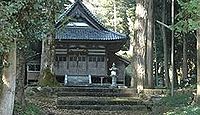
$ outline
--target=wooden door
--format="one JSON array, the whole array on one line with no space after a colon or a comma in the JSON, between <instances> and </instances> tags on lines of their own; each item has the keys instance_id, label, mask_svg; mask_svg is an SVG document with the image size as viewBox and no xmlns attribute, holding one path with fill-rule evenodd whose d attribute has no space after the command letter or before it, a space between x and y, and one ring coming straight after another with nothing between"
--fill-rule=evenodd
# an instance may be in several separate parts
<instances>
[{"instance_id":1,"label":"wooden door","mask_svg":"<svg viewBox=\"0 0 200 115\"><path fill-rule=\"evenodd\" d=\"M69 75L86 75L87 74L86 67L86 56L84 55L71 55L69 58Z\"/></svg>"}]
</instances>

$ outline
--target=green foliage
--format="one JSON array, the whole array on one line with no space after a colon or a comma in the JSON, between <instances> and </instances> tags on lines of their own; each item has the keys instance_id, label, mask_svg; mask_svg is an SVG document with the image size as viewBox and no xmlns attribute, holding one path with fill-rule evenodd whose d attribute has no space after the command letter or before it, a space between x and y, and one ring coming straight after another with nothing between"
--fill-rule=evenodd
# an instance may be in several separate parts
<instances>
[{"instance_id":1,"label":"green foliage","mask_svg":"<svg viewBox=\"0 0 200 115\"><path fill-rule=\"evenodd\" d=\"M2 54L3 51L9 52L10 47L13 47L10 44L12 43L15 36L18 35L17 30L15 29L17 25L16 22L16 20L12 18L12 16L17 10L20 6L18 6L14 4L9 2L8 4L8 2L0 1L0 30L0 53Z\"/></svg>"},{"instance_id":2,"label":"green foliage","mask_svg":"<svg viewBox=\"0 0 200 115\"><path fill-rule=\"evenodd\" d=\"M174 28L176 32L175 35L175 58L174 56L175 70L176 78L178 78L182 79L182 68L183 62L182 64L183 56L183 36L187 41L187 56L188 72L188 76L194 74L196 74L196 45L195 30L200 27L199 6L200 8L199 1L200 0L178 0L178 2L176 1L175 7L176 23ZM157 69L154 65L155 70L159 70L158 75L159 77L163 78L164 73L163 62L163 43L161 27L160 25L156 23L155 28L155 35L156 33L155 40L155 47L154 45L155 51L156 51L154 55L156 59L157 60L153 61L157 63ZM162 15L160 15L163 10L162 11L163 0L154 0L154 16L155 20L162 20ZM170 1L166 1L166 7L165 11L166 15L166 24L169 25L171 24L171 3ZM166 35L168 51L168 63L170 66L170 60L171 32L170 30L166 29ZM177 83L176 81L178 80L175 80L176 84Z\"/></svg>"},{"instance_id":3,"label":"green foliage","mask_svg":"<svg viewBox=\"0 0 200 115\"><path fill-rule=\"evenodd\" d=\"M181 8L180 12L176 17L178 21L175 26L176 31L182 33L186 33L196 30L200 27L200 7L199 3L200 1L198 0L180 0L178 1L180 6L181 6Z\"/></svg>"},{"instance_id":4,"label":"green foliage","mask_svg":"<svg viewBox=\"0 0 200 115\"><path fill-rule=\"evenodd\" d=\"M195 106L191 106L191 102L194 100L192 100L193 98L192 91L188 90L184 90L182 91L177 91L174 96L167 95L169 96L165 97L164 97L154 105L155 110L152 112L156 115L158 114L161 115L161 114L168 115L175 115L179 114L184 115L190 115L189 113L183 112L185 111L190 112L188 111L192 111L191 114L192 115L199 115L197 114L192 114L199 111L198 109L195 110L196 107Z\"/></svg>"},{"instance_id":5,"label":"green foliage","mask_svg":"<svg viewBox=\"0 0 200 115\"><path fill-rule=\"evenodd\" d=\"M190 93L189 92L187 93L176 92L174 96L168 96L161 99L159 103L160 105L170 107L183 107L188 106L188 104L193 100L191 100L193 95Z\"/></svg>"},{"instance_id":6,"label":"green foliage","mask_svg":"<svg viewBox=\"0 0 200 115\"><path fill-rule=\"evenodd\" d=\"M178 0L178 3L180 7L178 15L176 15L176 21L177 21L174 27L176 34L177 38L175 41L176 44L175 49L180 52L177 52L175 55L175 60L182 59L182 54L180 54L184 52L181 51L183 46L183 39L185 39L187 43L187 54L188 73L191 75L196 74L196 55L197 49L196 51L196 46L195 29L196 31L199 27L200 29L200 14L199 9L200 11L200 4L199 6L200 1L198 0ZM176 60L175 65L178 71L181 71L182 65L182 61L177 61ZM183 75L177 75L180 77Z\"/></svg>"},{"instance_id":7,"label":"green foliage","mask_svg":"<svg viewBox=\"0 0 200 115\"><path fill-rule=\"evenodd\" d=\"M42 113L41 108L31 103L28 103L25 108L24 111L22 108L19 103L15 103L14 110L14 115L42 115Z\"/></svg>"},{"instance_id":8,"label":"green foliage","mask_svg":"<svg viewBox=\"0 0 200 115\"><path fill-rule=\"evenodd\" d=\"M186 107L182 107L176 108L173 110L166 113L164 114L167 115L199 115L200 113L200 107L198 106L188 106Z\"/></svg>"},{"instance_id":9,"label":"green foliage","mask_svg":"<svg viewBox=\"0 0 200 115\"><path fill-rule=\"evenodd\" d=\"M40 86L44 86L45 87L46 86L51 87L55 87L60 86L59 82L56 80L56 76L53 74L52 73L50 69L51 68L45 68L47 69L43 70L43 73L41 77L40 75L39 84Z\"/></svg>"},{"instance_id":10,"label":"green foliage","mask_svg":"<svg viewBox=\"0 0 200 115\"><path fill-rule=\"evenodd\" d=\"M5 51L9 51L10 44L13 40L13 38L17 38L17 45L19 50L22 50L27 51L30 45L29 43L31 43L35 42L35 40L44 38L45 37L47 33L52 32L54 29L55 20L58 14L60 14L61 9L64 9L64 5L66 4L70 4L68 0L38 0L12 0L7 1L0 1L0 40L0 53ZM54 10L55 14L51 12Z\"/></svg>"},{"instance_id":11,"label":"green foliage","mask_svg":"<svg viewBox=\"0 0 200 115\"><path fill-rule=\"evenodd\" d=\"M116 31L124 34L128 36L126 37L133 38L133 33L130 32L133 31L134 26L135 8L135 0L104 0L98 1L98 3L93 0L88 0L91 4L95 6L95 11L97 12L97 16L106 27L112 29L113 31L115 27L114 7L114 3L116 7ZM123 50L127 50L129 47L130 42L127 42L123 48Z\"/></svg>"}]
</instances>

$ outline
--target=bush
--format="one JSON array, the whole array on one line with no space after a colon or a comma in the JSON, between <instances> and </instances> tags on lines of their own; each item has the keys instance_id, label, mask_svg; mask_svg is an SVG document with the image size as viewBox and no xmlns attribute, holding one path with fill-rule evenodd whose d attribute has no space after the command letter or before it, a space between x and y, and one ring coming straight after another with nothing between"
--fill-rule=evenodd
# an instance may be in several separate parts
<instances>
[{"instance_id":1,"label":"bush","mask_svg":"<svg viewBox=\"0 0 200 115\"><path fill-rule=\"evenodd\" d=\"M55 87L60 86L59 82L57 81L55 75L51 73L51 72L50 68L45 68L47 69L43 70L43 73L39 80L39 85L42 86Z\"/></svg>"},{"instance_id":2,"label":"bush","mask_svg":"<svg viewBox=\"0 0 200 115\"><path fill-rule=\"evenodd\" d=\"M198 106L188 106L186 107L180 107L166 113L166 115L200 115L200 107Z\"/></svg>"},{"instance_id":3,"label":"bush","mask_svg":"<svg viewBox=\"0 0 200 115\"><path fill-rule=\"evenodd\" d=\"M168 96L161 99L159 103L160 104L164 106L173 107L179 107L188 106L189 104L192 100L192 95L193 97L192 93L186 92L188 93L176 92L174 96Z\"/></svg>"},{"instance_id":4,"label":"bush","mask_svg":"<svg viewBox=\"0 0 200 115\"><path fill-rule=\"evenodd\" d=\"M181 91L183 92L175 92L175 95L173 96L167 95L169 96L163 97L160 101L159 100L157 104L156 102L154 106L154 111L152 112L156 115L158 114L161 115L159 114L170 115L177 115L174 113L178 113L178 111L182 111L182 109L186 109L191 104L193 95L192 96L192 92L187 91L189 92ZM186 114L182 114L180 115L184 115ZM191 114L194 115L196 114Z\"/></svg>"},{"instance_id":5,"label":"bush","mask_svg":"<svg viewBox=\"0 0 200 115\"><path fill-rule=\"evenodd\" d=\"M14 112L14 114L12 115L43 115L41 110L42 109L37 106L31 103L27 104L24 110L22 108L19 103L15 103Z\"/></svg>"}]
</instances>

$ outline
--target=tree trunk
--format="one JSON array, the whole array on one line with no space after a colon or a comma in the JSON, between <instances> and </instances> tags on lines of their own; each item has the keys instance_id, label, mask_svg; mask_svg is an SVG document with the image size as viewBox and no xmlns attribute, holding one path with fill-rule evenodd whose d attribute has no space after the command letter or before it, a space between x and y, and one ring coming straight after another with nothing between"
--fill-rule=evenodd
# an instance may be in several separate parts
<instances>
[{"instance_id":1,"label":"tree trunk","mask_svg":"<svg viewBox=\"0 0 200 115\"><path fill-rule=\"evenodd\" d=\"M147 1L145 0L136 0L136 8L135 15L136 13L135 22L135 31L134 35L135 39L135 47L134 51L136 54L134 58L136 58L135 67L137 79L137 87L138 93L142 91L144 86L145 70L145 52L146 48L145 44L146 38L146 22L147 12L146 7Z\"/></svg>"},{"instance_id":2,"label":"tree trunk","mask_svg":"<svg viewBox=\"0 0 200 115\"><path fill-rule=\"evenodd\" d=\"M49 21L51 26L50 27L50 31L47 36L47 37L42 40L42 50L41 61L41 65L40 76L43 76L44 73L43 73L45 69L49 68L51 71L52 74L53 72L54 59L55 55L55 46L54 42L55 38L55 27L54 29L55 23L55 14L56 16L55 7L55 0L51 0L48 2L51 6L49 10L49 17L50 15Z\"/></svg>"},{"instance_id":3,"label":"tree trunk","mask_svg":"<svg viewBox=\"0 0 200 115\"><path fill-rule=\"evenodd\" d=\"M42 75L44 70L48 67L52 70L53 63L52 65L51 61L51 54L52 56L51 51L51 46L49 46L53 43L51 43L52 41L52 39L49 34L48 38L46 38L42 39L42 47L41 62L41 72L40 70L41 73L40 74Z\"/></svg>"},{"instance_id":4,"label":"tree trunk","mask_svg":"<svg viewBox=\"0 0 200 115\"><path fill-rule=\"evenodd\" d=\"M130 87L135 88L137 87L137 83L136 80L137 82L136 69L136 59L133 57L135 57L135 53L133 50L133 56L132 61L131 65L132 63L132 73L133 73L131 77L131 80ZM131 48L135 49L135 47L136 46L132 45L133 47ZM132 44L134 44L133 42Z\"/></svg>"},{"instance_id":5,"label":"tree trunk","mask_svg":"<svg viewBox=\"0 0 200 115\"><path fill-rule=\"evenodd\" d=\"M132 37L132 39L130 41L130 49L132 52L132 60L131 58L132 63L131 61L132 67L132 72L131 81L130 85L132 85L129 87L136 88L137 88L137 83L136 68L136 57L135 59L136 55L136 54L135 50L136 52L135 48L136 50L136 45L135 41L136 41L134 37Z\"/></svg>"},{"instance_id":6,"label":"tree trunk","mask_svg":"<svg viewBox=\"0 0 200 115\"><path fill-rule=\"evenodd\" d=\"M21 53L18 54L21 54L17 57L19 57L17 65L17 82L16 87L17 85L16 90L16 101L19 102L23 110L24 110L25 106L25 96L24 92L25 88L25 73L26 69L25 68L25 64L26 60L24 58Z\"/></svg>"},{"instance_id":7,"label":"tree trunk","mask_svg":"<svg viewBox=\"0 0 200 115\"><path fill-rule=\"evenodd\" d=\"M196 102L199 103L200 103L200 29L198 29L197 34L197 96L196 94L197 98L196 96Z\"/></svg>"},{"instance_id":8,"label":"tree trunk","mask_svg":"<svg viewBox=\"0 0 200 115\"><path fill-rule=\"evenodd\" d=\"M171 68L172 72L171 79L171 96L174 96L174 85L175 73L174 58L174 50L175 52L174 47L175 47L174 44L174 37L175 39L174 34L174 29L172 29L171 35L172 39L171 44ZM172 23L171 26L174 27L174 10L175 0L172 0L171 9L171 19Z\"/></svg>"},{"instance_id":9,"label":"tree trunk","mask_svg":"<svg viewBox=\"0 0 200 115\"><path fill-rule=\"evenodd\" d=\"M187 39L186 36L186 34L183 38L183 71L182 69L183 73L183 79L187 78L188 74L187 63L187 48L186 44L187 46L186 39Z\"/></svg>"},{"instance_id":10,"label":"tree trunk","mask_svg":"<svg viewBox=\"0 0 200 115\"><path fill-rule=\"evenodd\" d=\"M154 23L153 18L153 0L148 0L148 17L147 22L148 20L147 24L148 22L147 31L147 37L146 46L147 50L146 53L146 63L147 69L146 68L147 73L146 71L147 75L147 82L148 86L146 87L151 88L153 88L153 27Z\"/></svg>"},{"instance_id":11,"label":"tree trunk","mask_svg":"<svg viewBox=\"0 0 200 115\"><path fill-rule=\"evenodd\" d=\"M0 102L0 115L11 115L13 114L14 102L15 94L16 78L16 43L15 39L13 44L14 44L9 52L10 53L4 53L3 58L3 65L4 67L2 73L3 89L1 93Z\"/></svg>"},{"instance_id":12,"label":"tree trunk","mask_svg":"<svg viewBox=\"0 0 200 115\"><path fill-rule=\"evenodd\" d=\"M170 86L169 71L168 66L168 49L167 44L166 33L165 28L162 24L162 35L163 39L164 53L164 64L165 78L165 85L168 89ZM166 18L166 0L163 0L163 4L162 8L163 6L162 10L163 8L162 13L162 22L165 23L166 21L165 22Z\"/></svg>"}]
</instances>

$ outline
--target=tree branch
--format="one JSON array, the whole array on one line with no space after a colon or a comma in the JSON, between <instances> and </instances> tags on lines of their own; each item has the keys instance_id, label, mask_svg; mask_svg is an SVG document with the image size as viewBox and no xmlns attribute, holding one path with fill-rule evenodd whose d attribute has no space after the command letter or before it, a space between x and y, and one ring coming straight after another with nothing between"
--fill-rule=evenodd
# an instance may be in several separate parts
<instances>
[{"instance_id":1,"label":"tree branch","mask_svg":"<svg viewBox=\"0 0 200 115\"><path fill-rule=\"evenodd\" d=\"M162 22L158 20L155 21L159 24L160 24L168 29L173 30L170 28L171 27Z\"/></svg>"}]
</instances>

